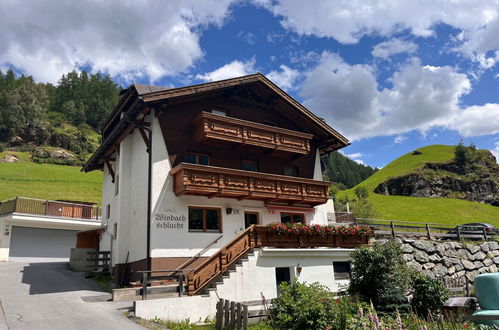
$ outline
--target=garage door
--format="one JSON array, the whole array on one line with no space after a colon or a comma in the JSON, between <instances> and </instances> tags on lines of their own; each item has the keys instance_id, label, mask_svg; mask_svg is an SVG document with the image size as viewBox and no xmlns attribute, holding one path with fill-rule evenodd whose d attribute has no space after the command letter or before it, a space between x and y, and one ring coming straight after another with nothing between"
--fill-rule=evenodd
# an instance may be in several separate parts
<instances>
[{"instance_id":1,"label":"garage door","mask_svg":"<svg viewBox=\"0 0 499 330\"><path fill-rule=\"evenodd\" d=\"M70 249L76 245L76 235L77 231L50 229L23 227L13 226L12 230L9 257L10 260L18 260L34 258L64 259L69 261Z\"/></svg>"}]
</instances>

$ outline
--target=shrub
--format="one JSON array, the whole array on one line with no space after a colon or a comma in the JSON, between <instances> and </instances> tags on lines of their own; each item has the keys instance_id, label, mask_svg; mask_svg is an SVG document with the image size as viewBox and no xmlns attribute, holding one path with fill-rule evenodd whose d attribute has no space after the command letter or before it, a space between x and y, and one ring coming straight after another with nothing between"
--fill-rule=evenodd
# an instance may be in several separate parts
<instances>
[{"instance_id":1,"label":"shrub","mask_svg":"<svg viewBox=\"0 0 499 330\"><path fill-rule=\"evenodd\" d=\"M363 186L359 186L354 189L354 191L356 196L361 200L363 200L367 198L369 194L369 193L367 188Z\"/></svg>"},{"instance_id":2,"label":"shrub","mask_svg":"<svg viewBox=\"0 0 499 330\"><path fill-rule=\"evenodd\" d=\"M413 293L413 297L411 301L411 305L416 312L421 316L427 318L430 312L433 316L438 313L448 297L448 291L441 282L426 275L418 273L415 273L412 280Z\"/></svg>"},{"instance_id":3,"label":"shrub","mask_svg":"<svg viewBox=\"0 0 499 330\"><path fill-rule=\"evenodd\" d=\"M410 286L411 272L402 257L401 246L392 240L383 245L376 241L371 247L364 246L357 249L351 253L352 263L353 264L349 291L353 296L354 294L366 302L372 302L379 312L392 312L396 310L403 311L409 308L408 302L404 294L409 291Z\"/></svg>"},{"instance_id":4,"label":"shrub","mask_svg":"<svg viewBox=\"0 0 499 330\"><path fill-rule=\"evenodd\" d=\"M274 327L278 329L318 329L322 330L326 328L334 318L334 308L335 300L331 293L323 286L317 283L310 284L310 285L294 281L290 284L284 283L281 284L281 293L274 301L272 312L273 316Z\"/></svg>"},{"instance_id":5,"label":"shrub","mask_svg":"<svg viewBox=\"0 0 499 330\"><path fill-rule=\"evenodd\" d=\"M352 213L355 218L369 218L373 217L375 213L373 204L367 199L359 199L361 200L357 200L350 203L350 208Z\"/></svg>"},{"instance_id":6,"label":"shrub","mask_svg":"<svg viewBox=\"0 0 499 330\"><path fill-rule=\"evenodd\" d=\"M3 152L6 148L6 147L5 143L1 142L0 143L0 152Z\"/></svg>"}]
</instances>

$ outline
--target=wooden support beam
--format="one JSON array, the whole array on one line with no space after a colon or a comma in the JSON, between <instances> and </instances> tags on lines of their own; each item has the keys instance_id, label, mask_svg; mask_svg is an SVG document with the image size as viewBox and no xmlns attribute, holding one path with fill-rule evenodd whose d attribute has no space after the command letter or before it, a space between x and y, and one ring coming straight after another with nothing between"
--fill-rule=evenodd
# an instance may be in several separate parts
<instances>
[{"instance_id":1,"label":"wooden support beam","mask_svg":"<svg viewBox=\"0 0 499 330\"><path fill-rule=\"evenodd\" d=\"M251 195L244 195L237 197L238 202L239 201L248 199Z\"/></svg>"},{"instance_id":2,"label":"wooden support beam","mask_svg":"<svg viewBox=\"0 0 499 330\"><path fill-rule=\"evenodd\" d=\"M110 173L112 177L112 181L114 184L115 180L115 173L113 169L109 159L107 158L104 159L104 160Z\"/></svg>"},{"instance_id":3,"label":"wooden support beam","mask_svg":"<svg viewBox=\"0 0 499 330\"><path fill-rule=\"evenodd\" d=\"M209 199L216 197L220 195L220 192L214 192L216 193L212 193L207 196Z\"/></svg>"},{"instance_id":4,"label":"wooden support beam","mask_svg":"<svg viewBox=\"0 0 499 330\"><path fill-rule=\"evenodd\" d=\"M146 151L149 152L149 150L150 142L148 137L145 132L143 127L138 127L138 129L142 138L143 139L146 146Z\"/></svg>"}]
</instances>

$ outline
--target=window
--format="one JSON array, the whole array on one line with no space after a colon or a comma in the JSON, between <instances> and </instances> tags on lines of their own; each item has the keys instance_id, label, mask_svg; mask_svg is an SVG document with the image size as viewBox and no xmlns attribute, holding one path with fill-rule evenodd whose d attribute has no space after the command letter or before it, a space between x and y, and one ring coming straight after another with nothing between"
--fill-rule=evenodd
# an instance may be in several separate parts
<instances>
[{"instance_id":1,"label":"window","mask_svg":"<svg viewBox=\"0 0 499 330\"><path fill-rule=\"evenodd\" d=\"M225 116L227 116L227 112L224 110L216 109L212 109L211 112L212 113L216 115Z\"/></svg>"},{"instance_id":2,"label":"window","mask_svg":"<svg viewBox=\"0 0 499 330\"><path fill-rule=\"evenodd\" d=\"M298 168L295 166L285 166L284 165L283 170L284 175L289 176L297 177L298 175Z\"/></svg>"},{"instance_id":3,"label":"window","mask_svg":"<svg viewBox=\"0 0 499 330\"><path fill-rule=\"evenodd\" d=\"M252 160L242 160L241 164L241 168L246 171L251 171L255 172L258 171L257 162Z\"/></svg>"},{"instance_id":4,"label":"window","mask_svg":"<svg viewBox=\"0 0 499 330\"><path fill-rule=\"evenodd\" d=\"M117 223L114 223L113 228L113 238L116 239L117 237L117 232L118 234L117 229Z\"/></svg>"},{"instance_id":5,"label":"window","mask_svg":"<svg viewBox=\"0 0 499 330\"><path fill-rule=\"evenodd\" d=\"M115 196L118 195L119 191L119 175L116 175L115 186Z\"/></svg>"},{"instance_id":6,"label":"window","mask_svg":"<svg viewBox=\"0 0 499 330\"><path fill-rule=\"evenodd\" d=\"M346 280L350 279L350 270L351 272L350 262L346 261L341 261L343 262L333 262L334 279L337 280Z\"/></svg>"},{"instance_id":7,"label":"window","mask_svg":"<svg viewBox=\"0 0 499 330\"><path fill-rule=\"evenodd\" d=\"M109 219L110 217L111 208L110 210L110 204L107 204L106 209L106 219Z\"/></svg>"},{"instance_id":8,"label":"window","mask_svg":"<svg viewBox=\"0 0 499 330\"><path fill-rule=\"evenodd\" d=\"M221 223L221 209L217 208L195 207L189 207L189 231L198 232L222 232Z\"/></svg>"},{"instance_id":9,"label":"window","mask_svg":"<svg viewBox=\"0 0 499 330\"><path fill-rule=\"evenodd\" d=\"M209 165L209 155L205 154L197 153L193 153L189 152L186 156L186 162L188 163L204 165Z\"/></svg>"},{"instance_id":10,"label":"window","mask_svg":"<svg viewBox=\"0 0 499 330\"><path fill-rule=\"evenodd\" d=\"M305 218L304 214L286 213L281 213L281 223L299 223L304 224L305 222Z\"/></svg>"},{"instance_id":11,"label":"window","mask_svg":"<svg viewBox=\"0 0 499 330\"><path fill-rule=\"evenodd\" d=\"M258 216L259 216L257 212L245 212L244 214L245 224L245 228L247 228L251 226L251 225L255 225L258 224Z\"/></svg>"}]
</instances>

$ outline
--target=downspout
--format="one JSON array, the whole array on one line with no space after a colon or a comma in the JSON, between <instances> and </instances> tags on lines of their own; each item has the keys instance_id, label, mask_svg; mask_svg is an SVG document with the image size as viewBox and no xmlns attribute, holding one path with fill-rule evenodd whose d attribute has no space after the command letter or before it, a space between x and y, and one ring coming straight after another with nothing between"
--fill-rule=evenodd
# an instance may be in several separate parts
<instances>
[{"instance_id":1,"label":"downspout","mask_svg":"<svg viewBox=\"0 0 499 330\"><path fill-rule=\"evenodd\" d=\"M151 215L152 193L152 130L145 126L141 127L148 132L148 143L146 151L148 154L148 178L147 183L148 181L147 194L147 225L146 248L146 270L149 271L151 270L150 244L151 236Z\"/></svg>"},{"instance_id":2,"label":"downspout","mask_svg":"<svg viewBox=\"0 0 499 330\"><path fill-rule=\"evenodd\" d=\"M140 125L140 123L136 123L136 127L138 128L140 127L148 132L148 140L146 152L148 153L148 168L147 191L147 213L146 220L147 218L146 233L146 270L149 271L151 270L150 244L151 236L151 228L152 190L152 129L144 125Z\"/></svg>"}]
</instances>

